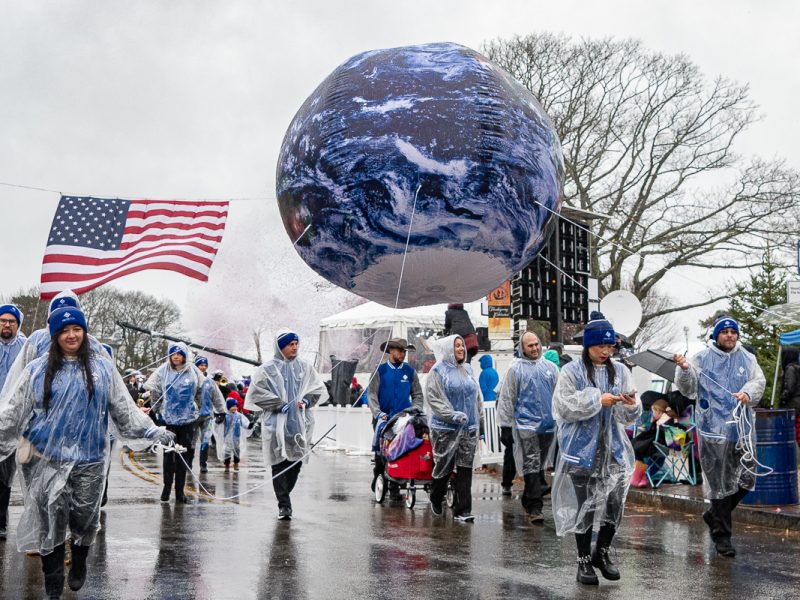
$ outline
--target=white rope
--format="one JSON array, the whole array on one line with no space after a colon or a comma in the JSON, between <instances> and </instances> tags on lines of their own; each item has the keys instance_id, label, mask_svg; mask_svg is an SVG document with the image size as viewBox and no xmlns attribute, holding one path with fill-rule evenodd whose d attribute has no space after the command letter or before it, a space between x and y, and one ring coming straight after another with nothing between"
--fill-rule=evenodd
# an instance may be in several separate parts
<instances>
[{"instance_id":1,"label":"white rope","mask_svg":"<svg viewBox=\"0 0 800 600\"><path fill-rule=\"evenodd\" d=\"M334 423L315 443L314 442L303 455L277 474L266 480L262 483L246 490L244 492L227 497L220 497L208 491L190 467L183 457L181 451L176 451L176 456L180 458L189 473L196 482L199 488L207 495L215 500L224 501L228 501L236 499L251 493L264 486L286 473L312 453L314 449L336 426Z\"/></svg>"},{"instance_id":2,"label":"white rope","mask_svg":"<svg viewBox=\"0 0 800 600\"><path fill-rule=\"evenodd\" d=\"M736 450L742 453L740 464L745 471L757 477L762 477L772 474L774 470L770 467L762 464L757 459L757 452L753 445L751 435L753 426L745 404L737 400L732 412L732 418L725 424L734 424L737 429L737 435ZM687 361L690 367L725 392L735 397L736 394L712 378L698 367ZM749 463L755 463L755 468L751 469ZM766 472L758 472L759 467Z\"/></svg>"},{"instance_id":3,"label":"white rope","mask_svg":"<svg viewBox=\"0 0 800 600\"><path fill-rule=\"evenodd\" d=\"M775 472L772 468L761 463L757 459L756 449L753 447L751 435L753 425L750 419L749 413L741 402L734 407L732 414L732 420L725 423L734 423L737 428L738 440L735 448L742 453L740 462L745 471L757 477L767 476ZM754 463L755 466L751 469L748 463ZM759 467L766 472L758 472Z\"/></svg>"}]
</instances>

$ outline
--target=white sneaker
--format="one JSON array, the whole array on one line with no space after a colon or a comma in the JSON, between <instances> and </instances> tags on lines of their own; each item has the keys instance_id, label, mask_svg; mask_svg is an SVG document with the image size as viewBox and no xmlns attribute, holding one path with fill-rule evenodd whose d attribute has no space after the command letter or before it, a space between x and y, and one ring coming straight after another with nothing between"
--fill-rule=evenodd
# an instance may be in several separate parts
<instances>
[{"instance_id":1,"label":"white sneaker","mask_svg":"<svg viewBox=\"0 0 800 600\"><path fill-rule=\"evenodd\" d=\"M454 520L461 522L468 522L470 523L474 522L474 515L467 513L469 514L465 514L459 515L454 516Z\"/></svg>"}]
</instances>

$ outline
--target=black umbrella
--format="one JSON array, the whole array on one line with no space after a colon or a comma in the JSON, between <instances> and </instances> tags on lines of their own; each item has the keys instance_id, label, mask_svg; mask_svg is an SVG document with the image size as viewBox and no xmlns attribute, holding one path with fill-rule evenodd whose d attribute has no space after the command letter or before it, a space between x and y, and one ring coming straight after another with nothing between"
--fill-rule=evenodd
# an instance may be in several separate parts
<instances>
[{"instance_id":1,"label":"black umbrella","mask_svg":"<svg viewBox=\"0 0 800 600\"><path fill-rule=\"evenodd\" d=\"M674 383L676 364L673 359L673 354L665 351L659 350L650 349L625 357L626 362L639 366Z\"/></svg>"}]
</instances>

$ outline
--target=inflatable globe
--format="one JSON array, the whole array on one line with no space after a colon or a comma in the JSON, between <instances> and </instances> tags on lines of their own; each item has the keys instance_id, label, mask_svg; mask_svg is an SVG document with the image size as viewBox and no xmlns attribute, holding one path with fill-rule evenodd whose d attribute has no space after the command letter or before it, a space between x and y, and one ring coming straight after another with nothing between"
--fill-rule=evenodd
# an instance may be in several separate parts
<instances>
[{"instance_id":1,"label":"inflatable globe","mask_svg":"<svg viewBox=\"0 0 800 600\"><path fill-rule=\"evenodd\" d=\"M563 187L563 160L559 142L550 120L532 94L502 69L473 50L450 42L366 52L353 57L332 72L303 104L293 120L282 143L277 170L277 196L284 225L298 253L309 266L331 282L364 297L389 306L405 307L477 300L529 263L544 245L560 205Z\"/></svg>"}]
</instances>

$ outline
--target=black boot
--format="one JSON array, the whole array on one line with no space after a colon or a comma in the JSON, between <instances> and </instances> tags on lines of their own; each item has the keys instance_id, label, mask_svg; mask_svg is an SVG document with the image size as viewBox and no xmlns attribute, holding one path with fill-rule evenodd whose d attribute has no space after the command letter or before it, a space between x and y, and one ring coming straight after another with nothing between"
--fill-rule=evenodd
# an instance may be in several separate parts
<instances>
[{"instance_id":1,"label":"black boot","mask_svg":"<svg viewBox=\"0 0 800 600\"><path fill-rule=\"evenodd\" d=\"M72 560L69 573L68 584L71 590L76 591L80 590L85 583L87 572L87 558L90 546L71 544Z\"/></svg>"},{"instance_id":2,"label":"black boot","mask_svg":"<svg viewBox=\"0 0 800 600\"><path fill-rule=\"evenodd\" d=\"M611 559L609 550L615 531L615 526L605 523L599 529L595 551L592 555L592 565L598 568L605 579L615 581L620 579L620 574L618 569Z\"/></svg>"},{"instance_id":3,"label":"black boot","mask_svg":"<svg viewBox=\"0 0 800 600\"><path fill-rule=\"evenodd\" d=\"M592 566L592 560L591 556L587 555L578 557L578 567L576 581L584 585L599 585L599 580Z\"/></svg>"},{"instance_id":4,"label":"black boot","mask_svg":"<svg viewBox=\"0 0 800 600\"><path fill-rule=\"evenodd\" d=\"M42 568L44 576L44 582L46 595L50 600L62 598L64 583L64 564L65 546L62 544L53 549L53 552L46 555L41 555Z\"/></svg>"}]
</instances>

